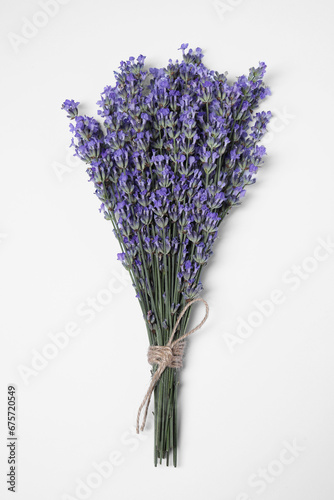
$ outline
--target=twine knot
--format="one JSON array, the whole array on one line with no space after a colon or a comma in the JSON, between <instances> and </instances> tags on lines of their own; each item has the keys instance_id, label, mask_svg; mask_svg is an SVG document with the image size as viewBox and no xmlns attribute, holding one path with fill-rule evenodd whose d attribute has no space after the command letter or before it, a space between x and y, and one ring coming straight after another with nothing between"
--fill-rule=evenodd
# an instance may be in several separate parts
<instances>
[{"instance_id":1,"label":"twine knot","mask_svg":"<svg viewBox=\"0 0 334 500\"><path fill-rule=\"evenodd\" d=\"M162 374L167 367L174 368L181 368L185 344L184 339L201 328L207 319L209 312L209 307L206 301L201 298L197 298L187 303L179 315L167 344L163 346L150 346L148 350L148 362L152 365L157 365L157 368L152 378L151 382L138 411L136 430L139 435L139 430L144 430L146 422L148 410L152 394L154 389ZM203 320L194 328L176 340L173 340L178 326L182 318L189 307L199 301L204 303L206 310ZM141 412L145 405L145 409L142 424L140 427L140 418Z\"/></svg>"},{"instance_id":2,"label":"twine knot","mask_svg":"<svg viewBox=\"0 0 334 500\"><path fill-rule=\"evenodd\" d=\"M168 345L164 346L150 346L148 350L148 362L152 365L156 364L161 366L162 365L166 367L177 368L182 368L182 360L185 344L183 341L172 346Z\"/></svg>"}]
</instances>

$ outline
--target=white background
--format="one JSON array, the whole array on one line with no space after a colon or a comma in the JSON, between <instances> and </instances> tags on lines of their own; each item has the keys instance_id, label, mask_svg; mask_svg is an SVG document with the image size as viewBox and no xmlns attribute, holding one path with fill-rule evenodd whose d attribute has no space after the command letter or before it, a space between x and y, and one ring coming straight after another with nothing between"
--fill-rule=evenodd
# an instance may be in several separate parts
<instances>
[{"instance_id":1,"label":"white background","mask_svg":"<svg viewBox=\"0 0 334 500\"><path fill-rule=\"evenodd\" d=\"M333 8L330 1L252 0L229 0L218 2L191 0L62 1L53 12L45 15L39 1L2 0L1 185L0 253L1 257L1 409L0 420L1 498L14 498L6 489L6 386L16 384L18 401L18 467L17 500L138 499L284 500L332 500L334 495L333 462L334 455L333 402L334 248L318 247L320 239L334 242L332 137L333 133ZM61 103L67 98L82 101L81 111L94 115L99 95L105 85L113 83L113 70L130 55L145 54L149 66L164 66L169 58L181 57L177 48L184 42L204 48L206 65L235 78L263 59L268 65L267 82L273 90L263 109L271 109L275 117L266 141L268 155L255 185L251 187L243 203L225 220L211 261L204 275L204 296L210 305L210 320L191 339L181 380L179 468L153 467L152 419L140 440L132 435L137 409L151 376L146 360L147 339L138 304L116 258L118 247L109 225L98 211L99 204L82 166L68 154L70 135ZM56 351L50 335L65 331L69 323L77 323L76 334L63 349ZM270 299L275 290L281 290L281 303L266 307L271 314L265 318L254 303ZM94 464L109 461L112 453L117 463L108 479L97 476ZM37 352L55 356L31 371ZM97 299L99 311L84 315L89 299ZM294 456L285 450L287 445L298 445ZM199 320L203 312L198 305L192 321ZM75 489L88 481L94 489ZM269 472L260 483L261 467Z\"/></svg>"}]
</instances>

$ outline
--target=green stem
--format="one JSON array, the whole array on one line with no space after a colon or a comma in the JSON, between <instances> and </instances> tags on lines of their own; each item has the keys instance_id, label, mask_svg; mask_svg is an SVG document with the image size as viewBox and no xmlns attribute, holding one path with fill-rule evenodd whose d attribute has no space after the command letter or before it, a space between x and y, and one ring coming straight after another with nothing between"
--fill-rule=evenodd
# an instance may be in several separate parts
<instances>
[{"instance_id":1,"label":"green stem","mask_svg":"<svg viewBox=\"0 0 334 500\"><path fill-rule=\"evenodd\" d=\"M161 377L155 389L154 395L155 401L155 412L154 416L155 428L154 461L155 465L162 462L165 458L168 466L170 453L172 453L174 466L176 466L176 441L177 425L175 404L176 400L176 387L177 373L175 368L166 368Z\"/></svg>"},{"instance_id":2,"label":"green stem","mask_svg":"<svg viewBox=\"0 0 334 500\"><path fill-rule=\"evenodd\" d=\"M138 234L139 245L141 257L142 262L144 270L144 275L146 279L147 285L149 290L149 294L152 302L152 309L154 310L156 318L157 328L158 329L157 334L159 342L162 342L162 336L161 338L162 333L161 324L161 318L158 317L158 312L155 303L153 292L152 290L150 276L147 269L146 262L146 258L144 254L144 251L142 246L141 235L140 233L136 233Z\"/></svg>"}]
</instances>

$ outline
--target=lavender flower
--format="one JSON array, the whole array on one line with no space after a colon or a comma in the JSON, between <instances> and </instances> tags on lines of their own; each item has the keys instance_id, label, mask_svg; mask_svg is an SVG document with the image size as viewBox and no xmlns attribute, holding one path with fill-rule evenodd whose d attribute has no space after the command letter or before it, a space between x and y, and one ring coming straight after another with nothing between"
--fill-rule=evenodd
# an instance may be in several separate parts
<instances>
[{"instance_id":1,"label":"lavender flower","mask_svg":"<svg viewBox=\"0 0 334 500\"><path fill-rule=\"evenodd\" d=\"M200 48L188 49L188 44L181 44L182 61L169 61L167 68L144 68L145 57L141 55L120 63L119 71L115 73L115 86L106 86L98 103L100 108L98 114L104 124L91 117L78 115L78 102L67 100L62 105L71 121L70 128L73 135L72 145L76 154L86 163L89 178L101 203L100 210L111 223L121 248L118 258L129 272L141 307L151 345L165 345L177 319L177 311L181 311L189 300L197 297L203 288L200 280L201 272L211 256L221 222L234 206L239 205L248 185L253 184L266 151L259 143L266 131L271 112L257 111L260 103L270 92L263 82L266 66L262 61L257 68L251 68L247 76L241 76L229 84L226 75L208 69L202 62L203 54ZM173 399L176 375L165 371L157 388L157 398ZM158 458L168 457L169 445L163 444L163 439L156 442L156 464ZM155 418L166 421L165 436L174 418L174 402L169 406L171 414L167 415L156 414ZM190 313L190 308L180 323L177 335L184 333ZM172 434L173 457L176 465L176 437ZM170 392L166 395L163 388L168 386Z\"/></svg>"},{"instance_id":2,"label":"lavender flower","mask_svg":"<svg viewBox=\"0 0 334 500\"><path fill-rule=\"evenodd\" d=\"M62 110L63 108L67 113L68 118L72 119L76 117L78 114L78 106L80 103L73 100L65 100L62 106Z\"/></svg>"}]
</instances>

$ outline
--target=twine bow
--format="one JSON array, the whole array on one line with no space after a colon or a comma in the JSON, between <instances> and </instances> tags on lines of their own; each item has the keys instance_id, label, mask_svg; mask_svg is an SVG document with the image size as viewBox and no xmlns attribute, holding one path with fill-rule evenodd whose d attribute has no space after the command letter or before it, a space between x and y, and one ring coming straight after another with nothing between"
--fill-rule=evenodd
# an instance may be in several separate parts
<instances>
[{"instance_id":1,"label":"twine bow","mask_svg":"<svg viewBox=\"0 0 334 500\"><path fill-rule=\"evenodd\" d=\"M209 311L209 307L206 301L199 297L188 302L183 309L178 317L171 334L168 343L164 346L150 346L148 352L148 362L152 365L157 364L158 367L153 376L149 386L138 411L137 418L136 432L139 434L139 430L143 431L145 427L149 405L153 391L162 374L167 367L176 368L182 368L182 360L185 344L184 339L202 327L208 317ZM176 340L173 340L178 326L185 313L190 306L199 301L204 303L206 310L205 316L199 324L191 330ZM145 405L144 416L140 427L140 416Z\"/></svg>"}]
</instances>

